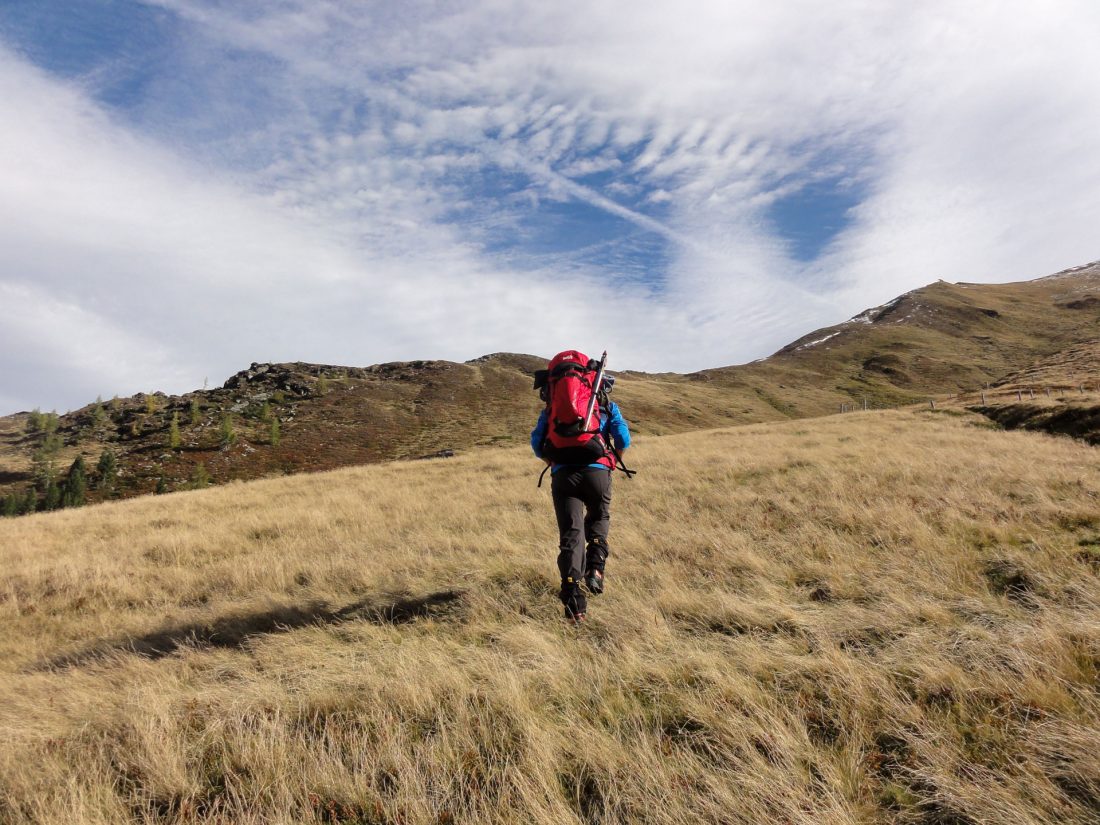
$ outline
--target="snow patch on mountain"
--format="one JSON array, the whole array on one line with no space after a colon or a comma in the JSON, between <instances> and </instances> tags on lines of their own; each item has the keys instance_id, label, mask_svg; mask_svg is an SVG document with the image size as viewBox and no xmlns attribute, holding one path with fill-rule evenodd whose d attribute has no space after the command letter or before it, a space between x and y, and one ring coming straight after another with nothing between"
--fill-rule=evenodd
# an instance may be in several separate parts
<instances>
[{"instance_id":1,"label":"snow patch on mountain","mask_svg":"<svg viewBox=\"0 0 1100 825\"><path fill-rule=\"evenodd\" d=\"M831 339L840 334L840 330L825 336L798 346L795 350L801 350L815 346Z\"/></svg>"},{"instance_id":2,"label":"snow patch on mountain","mask_svg":"<svg viewBox=\"0 0 1100 825\"><path fill-rule=\"evenodd\" d=\"M849 319L844 323L855 323L872 324L874 317L885 311L894 307L906 296L904 295L896 298L887 303L880 306L871 308Z\"/></svg>"}]
</instances>

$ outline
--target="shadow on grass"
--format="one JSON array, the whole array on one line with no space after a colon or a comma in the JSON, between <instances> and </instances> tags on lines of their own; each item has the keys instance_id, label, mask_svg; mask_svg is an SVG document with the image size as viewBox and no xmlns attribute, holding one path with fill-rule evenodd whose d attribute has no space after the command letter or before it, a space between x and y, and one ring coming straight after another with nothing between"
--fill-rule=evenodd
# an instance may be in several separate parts
<instances>
[{"instance_id":1,"label":"shadow on grass","mask_svg":"<svg viewBox=\"0 0 1100 825\"><path fill-rule=\"evenodd\" d=\"M1022 403L1001 405L975 406L968 408L984 415L1007 429L1022 429L1045 432L1055 435L1068 435L1095 446L1100 445L1100 406L1079 406L1047 407Z\"/></svg>"},{"instance_id":2,"label":"shadow on grass","mask_svg":"<svg viewBox=\"0 0 1100 825\"><path fill-rule=\"evenodd\" d=\"M461 605L462 590L443 590L423 596L384 601L368 598L334 609L324 602L313 602L303 606L283 606L259 612L235 614L205 622L198 622L163 628L145 635L116 641L97 642L83 650L50 659L39 665L38 670L64 669L88 664L114 653L132 653L152 659L159 659L170 655L180 648L240 648L257 636L286 632L312 625L335 624L348 621L364 621L376 624L405 624L431 616L455 615Z\"/></svg>"}]
</instances>

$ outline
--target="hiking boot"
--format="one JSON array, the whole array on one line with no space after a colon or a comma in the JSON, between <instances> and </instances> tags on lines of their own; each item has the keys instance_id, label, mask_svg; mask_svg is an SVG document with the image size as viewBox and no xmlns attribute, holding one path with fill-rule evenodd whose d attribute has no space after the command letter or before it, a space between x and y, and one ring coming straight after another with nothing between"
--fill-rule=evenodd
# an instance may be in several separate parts
<instances>
[{"instance_id":1,"label":"hiking boot","mask_svg":"<svg viewBox=\"0 0 1100 825\"><path fill-rule=\"evenodd\" d=\"M565 618L576 624L581 622L585 619L587 607L585 596L577 584L570 579L568 582L563 582L560 597L564 607Z\"/></svg>"},{"instance_id":2,"label":"hiking boot","mask_svg":"<svg viewBox=\"0 0 1100 825\"><path fill-rule=\"evenodd\" d=\"M604 574L606 561L609 555L609 548L605 539L594 537L588 541L586 552L586 570L584 581L587 588L593 595L598 595L604 592Z\"/></svg>"},{"instance_id":3,"label":"hiking boot","mask_svg":"<svg viewBox=\"0 0 1100 825\"><path fill-rule=\"evenodd\" d=\"M591 569L585 574L585 584L589 592L593 595L601 595L604 591L604 574L601 570Z\"/></svg>"}]
</instances>

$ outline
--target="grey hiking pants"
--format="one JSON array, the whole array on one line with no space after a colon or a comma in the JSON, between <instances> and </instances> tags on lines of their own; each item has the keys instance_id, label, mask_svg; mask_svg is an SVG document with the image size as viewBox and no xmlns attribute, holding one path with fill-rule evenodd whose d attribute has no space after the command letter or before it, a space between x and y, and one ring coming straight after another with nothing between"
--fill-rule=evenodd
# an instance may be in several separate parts
<instances>
[{"instance_id":1,"label":"grey hiking pants","mask_svg":"<svg viewBox=\"0 0 1100 825\"><path fill-rule=\"evenodd\" d=\"M575 584L582 580L588 566L602 571L607 554L607 538L609 530L611 495L611 471L593 468L564 468L553 474L551 488L555 512L559 529L559 553L557 561L563 584L571 578Z\"/></svg>"}]
</instances>

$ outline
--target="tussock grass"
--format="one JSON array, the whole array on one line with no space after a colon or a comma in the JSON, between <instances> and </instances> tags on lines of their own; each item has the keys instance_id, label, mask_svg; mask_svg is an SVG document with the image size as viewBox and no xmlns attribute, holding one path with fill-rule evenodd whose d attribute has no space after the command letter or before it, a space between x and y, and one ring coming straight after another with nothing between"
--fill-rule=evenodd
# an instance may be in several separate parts
<instances>
[{"instance_id":1,"label":"tussock grass","mask_svg":"<svg viewBox=\"0 0 1100 825\"><path fill-rule=\"evenodd\" d=\"M631 457L642 473L632 482L616 479L607 593L593 601L587 627L565 627L554 596L556 539L548 490L534 488L537 463L522 449L489 450L441 462L378 465L114 503L0 522L0 821L15 823L222 822L245 823L629 823L1097 823L1100 804L1100 475L1097 450L1073 441L976 427L972 418L891 411L638 440Z\"/></svg>"}]
</instances>

